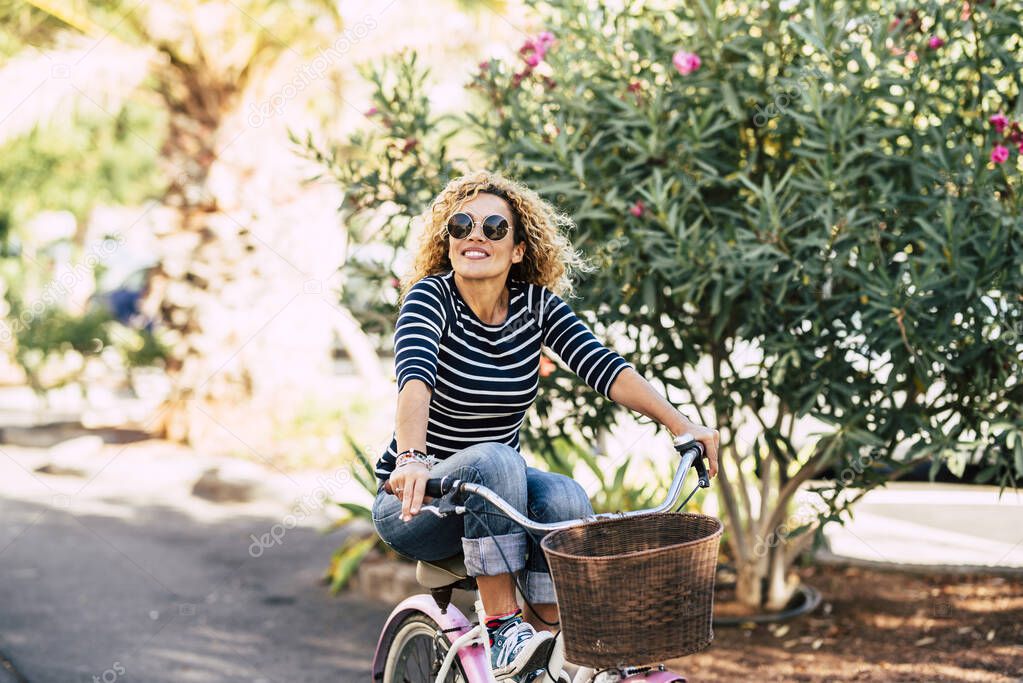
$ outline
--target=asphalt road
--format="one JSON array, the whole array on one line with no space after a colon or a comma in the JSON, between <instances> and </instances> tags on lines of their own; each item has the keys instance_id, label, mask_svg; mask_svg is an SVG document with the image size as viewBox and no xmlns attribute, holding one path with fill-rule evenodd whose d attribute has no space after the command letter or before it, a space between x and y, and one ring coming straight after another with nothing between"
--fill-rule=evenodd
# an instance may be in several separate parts
<instances>
[{"instance_id":1,"label":"asphalt road","mask_svg":"<svg viewBox=\"0 0 1023 683\"><path fill-rule=\"evenodd\" d=\"M99 474L77 477L44 475L33 471L33 454L0 449L0 579L0 683L70 683L100 681L282 683L367 680L371 653L388 608L353 595L331 596L319 579L341 535L324 536L314 525L290 528L278 544L251 552L252 540L281 522L285 504L274 515L272 502L262 505L263 514L252 514L252 508L195 501L183 484L195 471L175 483L150 464L113 463ZM148 473L174 495L147 496L145 485L126 486L122 477ZM14 673L2 665L7 659Z\"/></svg>"}]
</instances>

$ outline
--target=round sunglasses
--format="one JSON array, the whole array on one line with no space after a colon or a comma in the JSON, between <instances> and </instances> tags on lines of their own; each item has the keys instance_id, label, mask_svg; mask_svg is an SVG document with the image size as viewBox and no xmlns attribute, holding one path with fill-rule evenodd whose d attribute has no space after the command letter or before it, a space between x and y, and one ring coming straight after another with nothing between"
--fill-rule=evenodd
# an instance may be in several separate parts
<instances>
[{"instance_id":1,"label":"round sunglasses","mask_svg":"<svg viewBox=\"0 0 1023 683\"><path fill-rule=\"evenodd\" d=\"M473 218L465 212L457 212L449 218L447 224L447 231L450 236L459 239L464 239L470 235L475 224ZM492 214L482 220L482 229L486 238L490 240L502 240L510 229L508 219L498 214Z\"/></svg>"}]
</instances>

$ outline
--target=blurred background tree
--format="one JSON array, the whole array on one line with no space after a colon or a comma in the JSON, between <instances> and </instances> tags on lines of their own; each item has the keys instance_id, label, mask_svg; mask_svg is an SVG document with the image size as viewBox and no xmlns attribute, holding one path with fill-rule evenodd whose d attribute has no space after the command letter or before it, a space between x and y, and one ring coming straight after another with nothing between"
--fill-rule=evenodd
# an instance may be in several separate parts
<instances>
[{"instance_id":1,"label":"blurred background tree","mask_svg":"<svg viewBox=\"0 0 1023 683\"><path fill-rule=\"evenodd\" d=\"M629 1L612 10L597 2L530 3L556 34L542 33L524 43L516 60L488 60L466 78L477 104L457 119L435 115L423 93L427 76L410 56L371 73L379 127L335 144L303 146L341 186L350 224L384 226L370 234L400 254L414 247L414 217L452 174L482 165L523 180L576 219L575 244L601 268L578 285L577 313L693 419L722 429L723 468L718 483L740 600L753 608L781 609L799 584L790 567L825 522L838 519L863 492L922 467L932 475L942 466L980 480L1015 487L1023 475L1023 391L1020 356L1023 346L1023 222L1020 217L1021 30L1019 13L995 3L904 3L832 0L812 3L701 2L683 6ZM528 423L527 447L562 469L565 439L599 444L616 407L598 399L562 367L542 378L540 397ZM377 283L378 296L361 308L368 325L393 326L393 287L402 259L389 259L350 274ZM798 507L793 501L809 481L826 479Z\"/></svg>"},{"instance_id":2,"label":"blurred background tree","mask_svg":"<svg viewBox=\"0 0 1023 683\"><path fill-rule=\"evenodd\" d=\"M106 240L116 248L115 232L99 224L91 240L85 235L94 210L105 205L140 205L160 196L163 185L156 151L145 139L159 139L164 122L161 110L149 102L123 100L137 81L136 69L123 67L123 79L95 93L94 109L75 112L67 107L67 88L46 88L46 80L33 81L44 70L48 78L54 73L54 65L42 58L34 43L52 46L49 56L59 62L75 52L67 44L53 41L62 23L22 2L0 4L0 57L4 82L10 86L0 103L5 122L0 132L0 301L0 352L12 355L29 385L48 403L51 390L75 383L84 394L83 376L93 358L113 370L131 374L134 367L157 364L163 353L149 331L130 327L92 296L107 268L92 252ZM95 63L98 80L110 65L109 55L99 53ZM102 105L112 107L113 113L96 109ZM24 98L27 91L39 98Z\"/></svg>"},{"instance_id":3,"label":"blurred background tree","mask_svg":"<svg viewBox=\"0 0 1023 683\"><path fill-rule=\"evenodd\" d=\"M164 343L169 396L147 428L168 438L196 443L214 438L232 443L232 433L244 428L249 442L263 441L275 420L250 423L254 405L284 421L290 413L304 415L315 393L332 390L318 379L334 373L333 350L339 345L368 386L386 388L388 369L379 362L373 340L338 301L336 269L344 258L345 228L333 211L340 198L334 186L301 184L310 171L289 152L286 129L295 123L345 129L364 116L352 103L345 74L356 61L414 40L402 22L414 22L431 7L402 10L372 3L342 6L329 0L232 2L208 0L180 3L0 1L0 71L9 89L0 141L15 145L52 138L57 126L77 130L89 116L125 138L122 147L80 145L62 158L65 167L88 176L89 183L76 188L76 247L109 233L127 233L132 250L148 257L141 275L139 317L157 326ZM31 176L13 156L6 197L23 203L19 215L0 224L9 244L20 244L34 210ZM482 13L503 11L503 1L444 2L445 12L461 11L460 20L480 25ZM138 216L105 226L89 214L97 205L139 204ZM481 48L467 31L443 45L442 56L474 53ZM149 182L145 191L118 195L112 187ZM41 261L34 268L44 283L53 270ZM97 168L109 155L118 155L123 162ZM89 193L92 182L104 183L105 191ZM380 35L388 11L387 36ZM19 281L34 277L19 270Z\"/></svg>"},{"instance_id":4,"label":"blurred background tree","mask_svg":"<svg viewBox=\"0 0 1023 683\"><path fill-rule=\"evenodd\" d=\"M146 273L141 309L147 319L158 321L165 339L171 390L150 429L173 440L198 442L232 421L224 413L234 413L256 395L284 398L328 369L335 330L359 335L358 326L338 324L339 315L325 315L319 302L295 301L306 282L333 270L342 232L336 221L308 211L301 241L292 235L295 225L280 204L302 202L286 184L274 184L283 176L266 138L283 140L280 110L298 98L300 88L274 93L270 77L277 70L293 69L342 38L351 43L334 2L188 2L184 3L56 2L17 3L5 13L8 51L14 53L4 72L50 85L53 77L65 78L71 87L52 89L52 99L33 97L31 107L11 105L15 125L6 136L41 124L35 115L82 107L113 119L129 97L159 111L164 130L150 138L146 130L124 126L131 140L149 149L126 158L155 160L163 181L155 220L141 221L155 235L153 265ZM327 62L307 77L330 84L332 64L344 51L322 58ZM255 337L286 308L290 308L289 328ZM18 52L12 34L32 43ZM321 251L299 248L305 240L320 245ZM311 293L330 293L319 280ZM116 170L130 173L129 163Z\"/></svg>"}]
</instances>

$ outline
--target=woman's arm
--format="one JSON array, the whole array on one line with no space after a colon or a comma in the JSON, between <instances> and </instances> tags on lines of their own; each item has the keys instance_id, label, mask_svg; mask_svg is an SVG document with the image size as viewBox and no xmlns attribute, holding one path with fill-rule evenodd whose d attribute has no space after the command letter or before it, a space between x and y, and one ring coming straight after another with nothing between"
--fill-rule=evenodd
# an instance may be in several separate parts
<instances>
[{"instance_id":1,"label":"woman's arm","mask_svg":"<svg viewBox=\"0 0 1023 683\"><path fill-rule=\"evenodd\" d=\"M673 435L690 434L697 440L704 444L709 462L709 475L715 476L718 468L719 434L717 430L690 422L649 384L622 356L604 346L561 298L544 288L542 294L545 304L542 342L550 348L579 376L591 387L613 401L653 419L668 428Z\"/></svg>"},{"instance_id":2,"label":"woman's arm","mask_svg":"<svg viewBox=\"0 0 1023 683\"><path fill-rule=\"evenodd\" d=\"M426 452L429 407L432 390L422 379L417 378L407 381L399 393L396 421L396 438L398 453L410 448ZM402 501L402 509L401 518L406 521L419 512L420 506L424 502L425 484L430 474L426 466L418 463L409 463L394 469L387 483L388 489Z\"/></svg>"},{"instance_id":3,"label":"woman's arm","mask_svg":"<svg viewBox=\"0 0 1023 683\"><path fill-rule=\"evenodd\" d=\"M445 325L446 312L440 287L432 278L424 278L411 287L402 304L396 324L395 335L395 353L396 375L399 388L395 432L397 452L401 453L410 448L426 452L429 409L433 388L436 382L440 339ZM393 469L385 488L403 501L402 518L406 520L418 512L423 499L428 470L424 464L410 463Z\"/></svg>"},{"instance_id":4,"label":"woman's arm","mask_svg":"<svg viewBox=\"0 0 1023 683\"><path fill-rule=\"evenodd\" d=\"M429 407L432 391L430 387L421 380L416 379L408 381L398 395L396 422L396 439L397 449L399 453L407 449L415 449L426 452L427 448L426 441L428 426Z\"/></svg>"},{"instance_id":5,"label":"woman's arm","mask_svg":"<svg viewBox=\"0 0 1023 683\"><path fill-rule=\"evenodd\" d=\"M610 399L609 390L619 374L631 364L614 351L604 346L581 319L574 312L569 305L547 288L542 288L541 293L544 305L541 342L550 349L579 377L589 386L603 396Z\"/></svg>"},{"instance_id":6,"label":"woman's arm","mask_svg":"<svg viewBox=\"0 0 1023 683\"><path fill-rule=\"evenodd\" d=\"M704 445L709 463L709 476L715 476L718 469L719 432L715 429L696 424L690 421L658 392L652 385L635 370L630 367L621 371L615 379L609 391L609 398L622 405L655 420L670 430L673 435L690 434Z\"/></svg>"}]
</instances>

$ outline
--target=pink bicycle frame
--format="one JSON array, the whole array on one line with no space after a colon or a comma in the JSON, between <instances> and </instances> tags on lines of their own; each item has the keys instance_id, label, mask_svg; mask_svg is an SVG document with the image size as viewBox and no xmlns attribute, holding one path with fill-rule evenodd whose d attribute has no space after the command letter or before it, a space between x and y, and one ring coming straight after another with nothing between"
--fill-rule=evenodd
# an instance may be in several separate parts
<instances>
[{"instance_id":1,"label":"pink bicycle frame","mask_svg":"<svg viewBox=\"0 0 1023 683\"><path fill-rule=\"evenodd\" d=\"M443 613L431 596L427 594L419 594L410 597L400 603L392 612L383 629L375 651L372 668L372 681L379 681L383 678L386 654L384 644L389 642L399 622L410 612L419 612L433 619L445 633L451 643L470 630L473 626L457 607L450 605ZM468 683L492 683L493 679L488 661L483 647L473 646L463 646L456 652L456 657L467 677ZM656 669L630 676L620 683L686 683L685 677L669 670Z\"/></svg>"},{"instance_id":2,"label":"pink bicycle frame","mask_svg":"<svg viewBox=\"0 0 1023 683\"><path fill-rule=\"evenodd\" d=\"M402 619L410 613L422 613L436 622L452 644L474 627L469 620L452 604L443 612L430 594L419 594L406 599L393 610L383 630L374 655L372 674L374 682L382 680L386 661L385 645L390 643ZM695 463L700 477L699 487L709 487L709 479L702 461L704 447L689 434L675 437L674 445L682 459L670 487L666 501L661 506L640 512L645 513L665 512L674 507L682 493L683 482L690 467ZM486 647L464 643L454 654L467 677L467 683L493 683ZM483 496L510 519L523 527L540 531L557 525L544 525L531 521L494 493L479 485L456 482L464 490ZM660 667L629 675L618 683L686 683L685 677ZM443 487L448 478L429 481L427 491L434 497L442 496L447 492ZM593 670L580 670L576 675L577 680L591 681ZM433 485L439 486L436 493L430 492ZM694 488L682 505L696 492ZM476 608L482 612L482 604L478 602ZM428 505L420 511L426 512Z\"/></svg>"},{"instance_id":3,"label":"pink bicycle frame","mask_svg":"<svg viewBox=\"0 0 1023 683\"><path fill-rule=\"evenodd\" d=\"M384 670L386 654L383 647L385 643L389 642L397 625L408 612L419 612L433 619L446 634L452 644L456 639L471 629L472 625L457 607L450 604L443 613L430 594L418 594L410 597L400 603L392 612L382 631L374 656L372 672L374 682L382 680ZM492 682L489 664L485 657L483 647L463 647L455 654L470 682Z\"/></svg>"}]
</instances>

